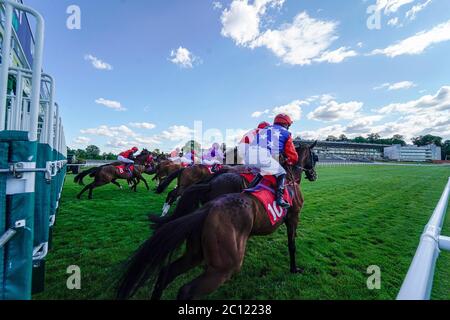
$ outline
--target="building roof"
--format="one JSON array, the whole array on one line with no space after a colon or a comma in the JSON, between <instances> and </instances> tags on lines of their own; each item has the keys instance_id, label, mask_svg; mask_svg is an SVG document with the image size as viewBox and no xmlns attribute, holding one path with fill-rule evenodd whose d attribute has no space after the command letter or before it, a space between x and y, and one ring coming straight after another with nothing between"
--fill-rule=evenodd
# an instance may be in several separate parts
<instances>
[{"instance_id":1,"label":"building roof","mask_svg":"<svg viewBox=\"0 0 450 320\"><path fill-rule=\"evenodd\" d=\"M347 147L365 149L378 149L383 150L387 147L391 147L391 145L376 144L366 143L344 142L326 141L318 141L318 146L321 147L327 147L340 148ZM298 138L294 140L294 142L299 143L313 143L314 141L309 140L305 140Z\"/></svg>"}]
</instances>

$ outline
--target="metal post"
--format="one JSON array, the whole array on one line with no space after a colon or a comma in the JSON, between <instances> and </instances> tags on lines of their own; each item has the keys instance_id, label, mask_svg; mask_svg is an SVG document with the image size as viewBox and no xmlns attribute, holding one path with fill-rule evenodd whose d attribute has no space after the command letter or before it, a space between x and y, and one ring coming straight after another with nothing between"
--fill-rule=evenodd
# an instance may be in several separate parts
<instances>
[{"instance_id":1,"label":"metal post","mask_svg":"<svg viewBox=\"0 0 450 320\"><path fill-rule=\"evenodd\" d=\"M16 97L15 106L12 114L13 116L12 126L11 130L18 130L20 129L20 125L21 115L23 107L23 82L22 71L18 71L16 77L17 84L16 89Z\"/></svg>"},{"instance_id":2,"label":"metal post","mask_svg":"<svg viewBox=\"0 0 450 320\"><path fill-rule=\"evenodd\" d=\"M45 75L45 77L49 79L51 85L51 89L50 104L48 109L47 120L46 120L48 125L47 138L46 136L47 141L46 142L51 146L49 147L53 148L53 141L54 121L54 107L55 101L54 103L55 93L55 82L53 78L49 75Z\"/></svg>"},{"instance_id":3,"label":"metal post","mask_svg":"<svg viewBox=\"0 0 450 320\"><path fill-rule=\"evenodd\" d=\"M56 110L56 119L54 137L54 144L53 149L56 150L57 150L58 144L59 128L60 124L59 122L60 118L59 116L60 112L59 109L59 105L57 104L55 104Z\"/></svg>"},{"instance_id":4,"label":"metal post","mask_svg":"<svg viewBox=\"0 0 450 320\"><path fill-rule=\"evenodd\" d=\"M2 63L0 67L0 128L0 132L6 129L6 125L7 97L8 80L10 63L10 56L11 46L12 30L13 8L9 2L5 2L5 20L3 40L2 49Z\"/></svg>"}]
</instances>

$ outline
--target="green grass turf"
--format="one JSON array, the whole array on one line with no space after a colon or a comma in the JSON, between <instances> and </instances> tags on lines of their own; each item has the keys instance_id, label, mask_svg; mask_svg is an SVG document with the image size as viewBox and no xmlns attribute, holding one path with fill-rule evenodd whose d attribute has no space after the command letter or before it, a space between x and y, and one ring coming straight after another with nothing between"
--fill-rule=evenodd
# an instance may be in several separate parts
<instances>
[{"instance_id":1,"label":"green grass turf","mask_svg":"<svg viewBox=\"0 0 450 320\"><path fill-rule=\"evenodd\" d=\"M450 167L423 167L365 166L358 167L319 168L319 180L314 183L304 181L302 186L305 197L305 204L298 230L298 264L306 271L301 275L289 274L286 228L282 227L272 236L250 239L242 271L211 295L207 299L395 299L417 247L420 235L439 199L450 174ZM53 249L48 256L45 293L34 295L34 299L109 299L114 297L114 283L120 273L121 265L150 234L146 218L148 213L160 212L165 197L146 191L142 184L137 193L108 186L94 191L94 200L78 200L74 197L81 188L72 182L74 176L68 176L61 203L61 207L54 233ZM433 299L450 299L450 253L443 252L438 262L433 293ZM82 289L71 291L66 288L66 268L72 264L81 267ZM366 285L367 277L366 271L369 265L378 265L381 269L382 290L368 290ZM199 274L202 269L196 269L175 281L165 292L164 299L174 299L180 286ZM135 298L146 299L150 294L149 288L143 288ZM450 235L450 219L446 218L444 234Z\"/></svg>"}]
</instances>

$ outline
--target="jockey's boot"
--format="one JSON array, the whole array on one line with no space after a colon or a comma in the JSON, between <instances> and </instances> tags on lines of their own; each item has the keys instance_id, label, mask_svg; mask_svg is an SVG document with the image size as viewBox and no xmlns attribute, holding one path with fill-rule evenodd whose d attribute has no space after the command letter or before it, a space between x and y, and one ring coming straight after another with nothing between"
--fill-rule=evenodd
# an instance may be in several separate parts
<instances>
[{"instance_id":1,"label":"jockey's boot","mask_svg":"<svg viewBox=\"0 0 450 320\"><path fill-rule=\"evenodd\" d=\"M263 180L264 176L262 176L262 175L258 173L248 187L248 189L252 189L259 185L259 183Z\"/></svg>"},{"instance_id":2,"label":"jockey's boot","mask_svg":"<svg viewBox=\"0 0 450 320\"><path fill-rule=\"evenodd\" d=\"M289 208L290 206L290 204L284 200L284 195L286 178L286 174L284 174L276 177L277 183L276 196L276 200L278 205L283 208Z\"/></svg>"},{"instance_id":3,"label":"jockey's boot","mask_svg":"<svg viewBox=\"0 0 450 320\"><path fill-rule=\"evenodd\" d=\"M133 173L130 168L132 164L128 163L127 165L126 163L125 170L127 172L132 176L133 176Z\"/></svg>"}]
</instances>

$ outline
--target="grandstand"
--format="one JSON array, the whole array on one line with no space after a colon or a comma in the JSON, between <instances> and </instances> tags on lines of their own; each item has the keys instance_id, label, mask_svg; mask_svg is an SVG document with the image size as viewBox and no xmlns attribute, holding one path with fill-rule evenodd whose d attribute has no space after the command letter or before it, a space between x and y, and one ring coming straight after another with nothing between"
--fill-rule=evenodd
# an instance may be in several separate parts
<instances>
[{"instance_id":1,"label":"grandstand","mask_svg":"<svg viewBox=\"0 0 450 320\"><path fill-rule=\"evenodd\" d=\"M344 142L324 141L319 141L315 150L319 157L320 161L324 162L329 161L356 161L361 162L383 160L384 158L384 149L390 145L386 145L363 143ZM295 143L313 143L313 141L309 141L296 138Z\"/></svg>"}]
</instances>

